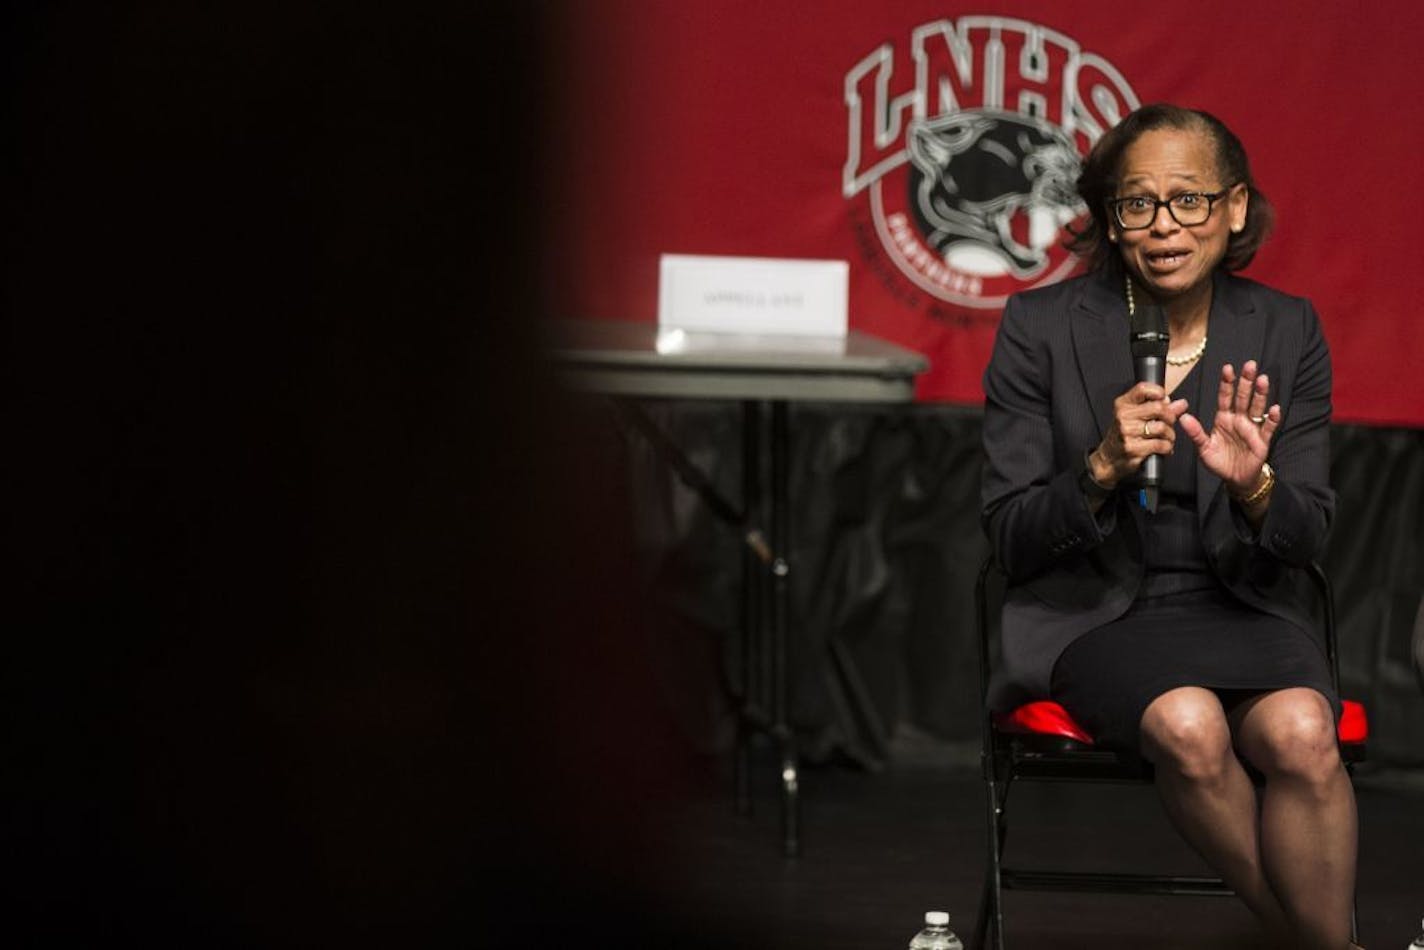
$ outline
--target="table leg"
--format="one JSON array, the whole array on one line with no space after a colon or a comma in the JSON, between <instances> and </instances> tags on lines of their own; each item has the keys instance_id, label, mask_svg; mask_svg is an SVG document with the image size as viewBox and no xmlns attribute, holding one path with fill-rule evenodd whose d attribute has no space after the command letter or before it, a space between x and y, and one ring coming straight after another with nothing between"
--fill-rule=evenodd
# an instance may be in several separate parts
<instances>
[{"instance_id":1,"label":"table leg","mask_svg":"<svg viewBox=\"0 0 1424 950\"><path fill-rule=\"evenodd\" d=\"M741 653L742 693L737 725L736 747L734 757L734 796L736 813L750 816L753 801L750 790L750 746L753 735L765 724L765 718L760 706L760 697L765 679L761 664L763 599L761 593L765 566L750 548L743 548L741 598ZM757 401L743 402L742 451L742 505L747 524L758 524L761 512L762 483L761 474L761 406Z\"/></svg>"},{"instance_id":2,"label":"table leg","mask_svg":"<svg viewBox=\"0 0 1424 950\"><path fill-rule=\"evenodd\" d=\"M800 851L799 822L799 764L794 732L789 722L789 560L789 436L788 407L786 401L776 401L772 403L771 462L771 546L776 555L771 565L773 610L772 627L773 649L772 687L774 691L772 733L777 742L781 762L783 849L786 856L794 858Z\"/></svg>"},{"instance_id":3,"label":"table leg","mask_svg":"<svg viewBox=\"0 0 1424 950\"><path fill-rule=\"evenodd\" d=\"M789 542L789 439L788 406L785 401L743 401L743 506L739 512L632 400L614 400L622 420L649 441L659 456L704 500L717 518L742 530L743 552L741 635L742 694L740 698L734 756L734 806L738 815L751 813L750 746L756 733L766 732L776 745L780 763L783 849L788 857L799 853L799 765L794 733L789 723L788 677L789 567L786 548ZM770 518L769 533L760 529L763 517ZM769 454L771 463L769 479L762 463ZM765 423L770 405L770 428Z\"/></svg>"}]
</instances>

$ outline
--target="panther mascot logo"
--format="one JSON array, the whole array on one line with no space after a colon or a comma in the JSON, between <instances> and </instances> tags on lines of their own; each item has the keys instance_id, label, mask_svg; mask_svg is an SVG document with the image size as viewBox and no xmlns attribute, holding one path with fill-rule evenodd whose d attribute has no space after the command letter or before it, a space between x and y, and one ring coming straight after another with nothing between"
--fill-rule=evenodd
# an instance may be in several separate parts
<instances>
[{"instance_id":1,"label":"panther mascot logo","mask_svg":"<svg viewBox=\"0 0 1424 950\"><path fill-rule=\"evenodd\" d=\"M1064 239L1087 212L1075 190L1082 160L1095 142L1139 104L1135 92L1113 64L1067 35L1042 24L1007 16L970 14L922 23L911 30L908 44L882 43L858 60L843 77L847 144L840 188L851 207L848 221L867 268L895 300L959 322L969 320L979 310L991 321L1011 294L1068 278L1081 263Z\"/></svg>"},{"instance_id":2,"label":"panther mascot logo","mask_svg":"<svg viewBox=\"0 0 1424 950\"><path fill-rule=\"evenodd\" d=\"M1049 251L1058 240L1062 228L1086 211L1074 188L1081 162L1072 141L1058 129L1024 116L984 111L968 111L909 125L911 211L926 242L937 250L947 265L962 273L993 277L1007 274L1024 281L1040 275L1049 265Z\"/></svg>"}]
</instances>

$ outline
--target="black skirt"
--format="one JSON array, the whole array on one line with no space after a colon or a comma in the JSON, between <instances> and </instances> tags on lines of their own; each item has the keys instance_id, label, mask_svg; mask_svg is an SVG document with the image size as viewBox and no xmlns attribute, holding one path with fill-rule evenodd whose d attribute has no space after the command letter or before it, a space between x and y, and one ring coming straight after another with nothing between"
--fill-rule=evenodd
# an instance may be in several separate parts
<instances>
[{"instance_id":1,"label":"black skirt","mask_svg":"<svg viewBox=\"0 0 1424 950\"><path fill-rule=\"evenodd\" d=\"M1052 673L1051 694L1102 746L1135 756L1140 755L1139 728L1142 715L1153 699L1177 687L1196 686L1216 691L1227 711L1243 700L1263 692L1292 687L1311 687L1329 699L1338 721L1341 708L1322 646L1311 634L1292 623L1245 606L1220 587L1139 599L1126 615L1073 641L1058 659Z\"/></svg>"}]
</instances>

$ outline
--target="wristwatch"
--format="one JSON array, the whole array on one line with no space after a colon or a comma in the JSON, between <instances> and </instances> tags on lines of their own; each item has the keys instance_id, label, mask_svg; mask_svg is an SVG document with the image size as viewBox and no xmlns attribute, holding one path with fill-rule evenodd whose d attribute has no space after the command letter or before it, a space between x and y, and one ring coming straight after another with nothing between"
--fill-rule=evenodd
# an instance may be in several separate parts
<instances>
[{"instance_id":1,"label":"wristwatch","mask_svg":"<svg viewBox=\"0 0 1424 950\"><path fill-rule=\"evenodd\" d=\"M1243 506L1250 506L1260 501L1269 495L1274 488L1276 480L1274 471L1268 462L1262 464L1261 482L1252 492L1244 496L1232 496Z\"/></svg>"},{"instance_id":2,"label":"wristwatch","mask_svg":"<svg viewBox=\"0 0 1424 950\"><path fill-rule=\"evenodd\" d=\"M1077 480L1080 489L1087 498L1092 501L1106 501L1113 496L1115 490L1101 485L1092 477L1091 450L1083 452L1081 465L1078 472Z\"/></svg>"}]
</instances>

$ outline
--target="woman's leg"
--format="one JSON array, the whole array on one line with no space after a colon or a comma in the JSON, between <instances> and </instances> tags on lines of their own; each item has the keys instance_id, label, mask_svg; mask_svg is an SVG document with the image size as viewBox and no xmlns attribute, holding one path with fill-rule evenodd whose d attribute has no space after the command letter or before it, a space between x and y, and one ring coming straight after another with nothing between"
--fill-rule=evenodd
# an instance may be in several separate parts
<instances>
[{"instance_id":1,"label":"woman's leg","mask_svg":"<svg viewBox=\"0 0 1424 950\"><path fill-rule=\"evenodd\" d=\"M1234 710L1230 718L1240 754L1265 775L1260 821L1260 850L1264 873L1303 947L1337 950L1347 946L1354 894L1357 840L1357 818L1353 788L1339 756L1333 712L1326 698L1311 688L1291 688L1258 695Z\"/></svg>"},{"instance_id":2,"label":"woman's leg","mask_svg":"<svg viewBox=\"0 0 1424 950\"><path fill-rule=\"evenodd\" d=\"M1170 690L1152 701L1141 718L1142 755L1154 763L1157 788L1166 810L1177 829L1254 912L1274 939L1283 940L1288 934L1287 918L1264 873L1258 841L1258 804L1255 788L1233 749L1231 729L1220 701L1213 692L1195 686Z\"/></svg>"}]
</instances>

